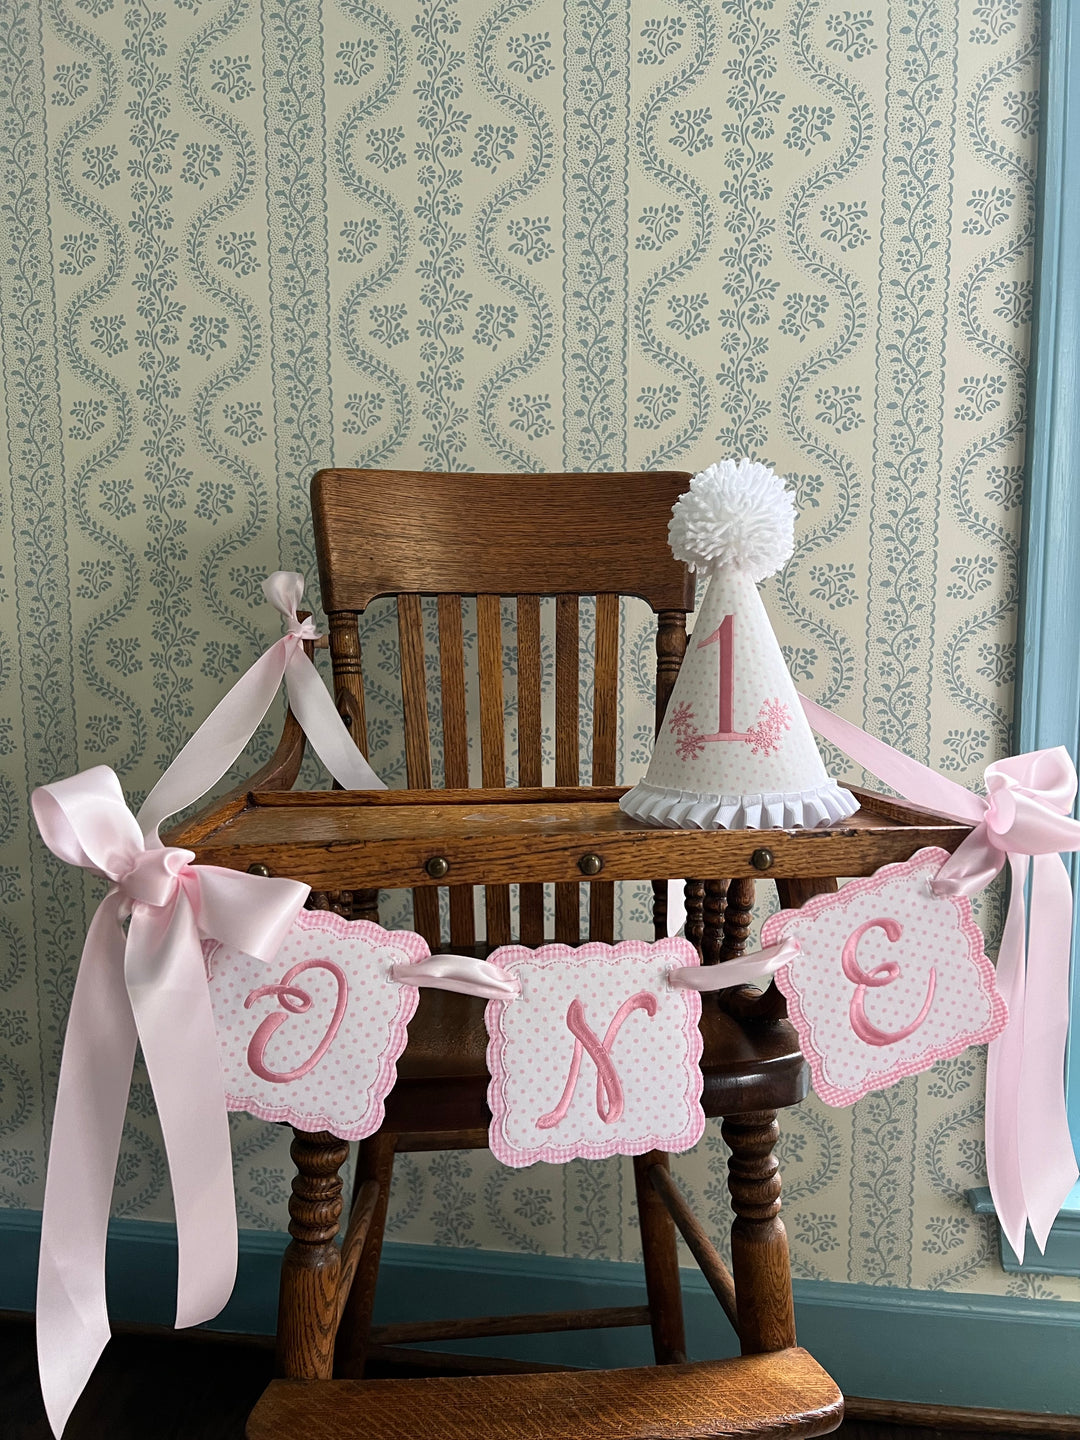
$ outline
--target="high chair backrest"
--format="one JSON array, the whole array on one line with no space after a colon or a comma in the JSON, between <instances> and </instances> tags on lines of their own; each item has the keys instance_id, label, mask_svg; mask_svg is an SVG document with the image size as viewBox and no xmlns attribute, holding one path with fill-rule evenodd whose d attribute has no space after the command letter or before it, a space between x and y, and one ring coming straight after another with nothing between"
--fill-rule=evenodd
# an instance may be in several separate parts
<instances>
[{"instance_id":1,"label":"high chair backrest","mask_svg":"<svg viewBox=\"0 0 1080 1440\"><path fill-rule=\"evenodd\" d=\"M481 786L487 788L543 785L541 598L555 597L554 778L557 787L582 784L579 737L579 625L581 596L595 596L590 783L610 787L616 779L620 597L641 597L657 615L656 718L662 716L686 646L686 615L694 606L694 577L671 554L666 537L671 508L692 477L684 472L517 475L328 469L315 474L311 488L315 540L338 707L362 751L368 753L358 617L377 596L396 596L407 784L413 789L433 786L422 597L437 597L439 693L445 787L456 790L470 786L463 597L475 597ZM513 774L507 774L503 597L513 598L517 679L517 755ZM449 948L471 949L476 941L471 886L449 886ZM520 942L535 947L545 938L543 886L519 886ZM489 948L511 940L510 886L486 886L486 937ZM580 943L578 884L555 885L555 939ZM414 925L434 949L442 944L436 888L414 890ZM590 887L590 939L612 940L613 894L611 885L594 882Z\"/></svg>"}]
</instances>

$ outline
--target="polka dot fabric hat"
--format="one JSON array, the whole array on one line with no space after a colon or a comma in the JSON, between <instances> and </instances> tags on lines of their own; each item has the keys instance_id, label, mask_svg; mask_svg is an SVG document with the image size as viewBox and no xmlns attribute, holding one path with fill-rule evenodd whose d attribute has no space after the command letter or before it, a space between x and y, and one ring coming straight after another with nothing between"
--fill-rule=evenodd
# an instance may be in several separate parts
<instances>
[{"instance_id":1,"label":"polka dot fabric hat","mask_svg":"<svg viewBox=\"0 0 1080 1440\"><path fill-rule=\"evenodd\" d=\"M847 817L859 807L853 796L828 777L756 586L783 566L793 550L794 504L782 481L769 467L747 460L722 462L697 475L674 508L668 535L676 557L711 577L646 775L620 802L624 812L646 823L674 828L717 829L811 827Z\"/></svg>"}]
</instances>

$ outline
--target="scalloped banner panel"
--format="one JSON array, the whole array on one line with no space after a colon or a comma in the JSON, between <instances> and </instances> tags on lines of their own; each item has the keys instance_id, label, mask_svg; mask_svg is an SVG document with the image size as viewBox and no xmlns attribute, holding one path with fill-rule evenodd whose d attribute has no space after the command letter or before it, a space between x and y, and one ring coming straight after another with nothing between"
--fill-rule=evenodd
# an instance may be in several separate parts
<instances>
[{"instance_id":1,"label":"scalloped banner panel","mask_svg":"<svg viewBox=\"0 0 1080 1440\"><path fill-rule=\"evenodd\" d=\"M229 1108L315 1132L325 1130L350 1141L375 1133L383 1121L385 1099L396 1081L396 1064L407 1043L407 1026L418 1004L418 989L389 978L394 964L418 962L429 954L425 941L413 932L389 931L366 921L347 922L329 911L302 911L272 966L225 945L207 946L208 977Z\"/></svg>"},{"instance_id":2,"label":"scalloped banner panel","mask_svg":"<svg viewBox=\"0 0 1080 1440\"><path fill-rule=\"evenodd\" d=\"M814 1091L830 1105L844 1106L998 1035L1009 1018L967 896L937 895L929 883L949 854L940 848L925 848L903 863L885 866L867 878L849 881L838 892L814 897L798 910L786 910L769 918L762 930L762 944L769 947L787 938L797 939L801 953L776 975L813 1076Z\"/></svg>"},{"instance_id":3,"label":"scalloped banner panel","mask_svg":"<svg viewBox=\"0 0 1080 1440\"><path fill-rule=\"evenodd\" d=\"M514 945L497 950L490 959L521 982L521 995L512 1001L490 1000L487 1011L491 1151L508 1166L643 1153L654 1148L676 1153L694 1146L703 1132L700 1013L700 994L668 985L669 970L698 963L698 955L687 941L675 938L652 943L627 941L614 946L593 942L578 948L554 944L535 951Z\"/></svg>"}]
</instances>

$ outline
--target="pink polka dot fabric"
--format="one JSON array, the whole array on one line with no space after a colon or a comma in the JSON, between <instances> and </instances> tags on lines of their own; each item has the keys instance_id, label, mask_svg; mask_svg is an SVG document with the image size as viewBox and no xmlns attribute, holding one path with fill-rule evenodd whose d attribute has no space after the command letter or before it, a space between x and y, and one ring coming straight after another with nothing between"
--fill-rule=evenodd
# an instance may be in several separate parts
<instances>
[{"instance_id":1,"label":"pink polka dot fabric","mask_svg":"<svg viewBox=\"0 0 1080 1440\"><path fill-rule=\"evenodd\" d=\"M390 979L392 965L421 961L430 953L424 939L411 932L391 932L365 921L348 922L329 912L302 911L271 966L225 945L207 946L208 977L229 1109L247 1111L267 1121L286 1121L308 1131L326 1130L348 1141L374 1134L383 1121L385 1098L396 1081L396 1065L407 1041L407 1026L418 1004L418 989Z\"/></svg>"},{"instance_id":2,"label":"pink polka dot fabric","mask_svg":"<svg viewBox=\"0 0 1080 1440\"><path fill-rule=\"evenodd\" d=\"M967 897L936 895L928 883L949 856L943 849L929 847L903 863L885 866L870 877L849 881L835 894L814 897L798 910L785 910L770 918L762 929L762 948L796 937L802 952L775 977L811 1068L815 1092L830 1105L844 1106L999 1034L1007 1022L1007 1013Z\"/></svg>"},{"instance_id":3,"label":"pink polka dot fabric","mask_svg":"<svg viewBox=\"0 0 1080 1440\"><path fill-rule=\"evenodd\" d=\"M673 938L653 943L626 941L614 947L594 942L576 949L554 944L534 951L518 946L502 947L489 958L521 982L522 991L514 1001L491 1000L487 1007L490 1126L490 1149L508 1167L646 1152L654 1147L675 1153L692 1147L703 1133L700 1015L700 993L667 985L668 970L698 963L697 953L686 940ZM577 1034L567 1019L576 1015Z\"/></svg>"}]
</instances>

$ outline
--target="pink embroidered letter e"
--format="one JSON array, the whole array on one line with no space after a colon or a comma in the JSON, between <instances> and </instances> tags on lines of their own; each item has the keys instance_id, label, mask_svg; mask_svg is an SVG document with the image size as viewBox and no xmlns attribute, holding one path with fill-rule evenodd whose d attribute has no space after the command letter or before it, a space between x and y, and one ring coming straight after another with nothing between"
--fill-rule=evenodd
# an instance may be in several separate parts
<instances>
[{"instance_id":1,"label":"pink embroidered letter e","mask_svg":"<svg viewBox=\"0 0 1080 1440\"><path fill-rule=\"evenodd\" d=\"M763 948L788 938L798 941L800 952L776 977L812 1073L815 1092L830 1105L845 1105L997 1035L1006 1023L1006 1012L967 897L938 895L928 884L948 855L944 850L928 847L902 863L884 866L871 876L847 882L837 893L815 896L799 910L786 910L769 918L762 930Z\"/></svg>"}]
</instances>

